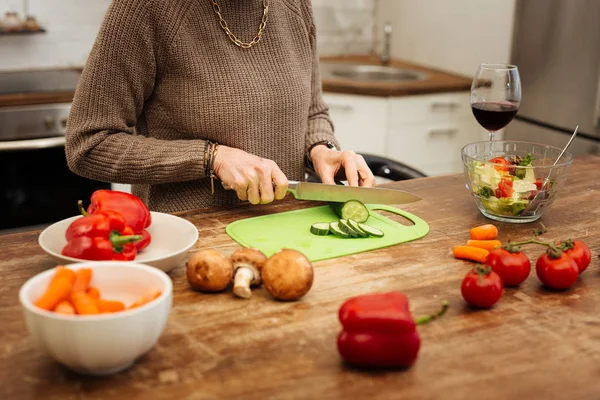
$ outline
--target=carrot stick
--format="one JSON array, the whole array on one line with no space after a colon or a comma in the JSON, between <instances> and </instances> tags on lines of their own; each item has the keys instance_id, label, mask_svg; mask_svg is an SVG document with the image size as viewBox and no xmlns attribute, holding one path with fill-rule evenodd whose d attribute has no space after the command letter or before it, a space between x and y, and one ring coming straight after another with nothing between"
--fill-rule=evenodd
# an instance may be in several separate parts
<instances>
[{"instance_id":1,"label":"carrot stick","mask_svg":"<svg viewBox=\"0 0 600 400\"><path fill-rule=\"evenodd\" d=\"M92 277L92 270L89 268L81 268L76 271L76 277L75 282L72 289L72 293L82 292L86 292Z\"/></svg>"},{"instance_id":2,"label":"carrot stick","mask_svg":"<svg viewBox=\"0 0 600 400\"><path fill-rule=\"evenodd\" d=\"M106 313L117 312L125 310L125 306L123 302L117 301L98 299L96 302L98 309L100 313Z\"/></svg>"},{"instance_id":3,"label":"carrot stick","mask_svg":"<svg viewBox=\"0 0 600 400\"><path fill-rule=\"evenodd\" d=\"M130 309L136 308L141 306L159 297L162 293L162 292L158 290L154 290L139 298L130 305L129 308Z\"/></svg>"},{"instance_id":4,"label":"carrot stick","mask_svg":"<svg viewBox=\"0 0 600 400\"><path fill-rule=\"evenodd\" d=\"M485 249L475 247L465 246L456 246L453 250L454 257L457 258L475 261L477 262L484 263L489 255L489 251Z\"/></svg>"},{"instance_id":5,"label":"carrot stick","mask_svg":"<svg viewBox=\"0 0 600 400\"><path fill-rule=\"evenodd\" d=\"M489 251L497 247L501 247L502 243L498 240L468 240L466 244L467 246L480 248L485 249Z\"/></svg>"},{"instance_id":6,"label":"carrot stick","mask_svg":"<svg viewBox=\"0 0 600 400\"><path fill-rule=\"evenodd\" d=\"M63 300L68 299L75 280L75 272L72 270L59 265L45 293L35 301L34 305L38 307L49 311L53 309Z\"/></svg>"},{"instance_id":7,"label":"carrot stick","mask_svg":"<svg viewBox=\"0 0 600 400\"><path fill-rule=\"evenodd\" d=\"M101 296L99 290L95 287L89 287L86 292L88 295L89 296L97 300L98 298L99 300Z\"/></svg>"},{"instance_id":8,"label":"carrot stick","mask_svg":"<svg viewBox=\"0 0 600 400\"><path fill-rule=\"evenodd\" d=\"M99 312L98 307L96 303L96 300L91 297L84 292L77 292L72 295L71 298L77 314L83 315L98 314Z\"/></svg>"},{"instance_id":9,"label":"carrot stick","mask_svg":"<svg viewBox=\"0 0 600 400\"><path fill-rule=\"evenodd\" d=\"M478 226L470 229L470 235L471 239L476 240L492 240L497 238L498 234L498 229L494 225L490 224Z\"/></svg>"},{"instance_id":10,"label":"carrot stick","mask_svg":"<svg viewBox=\"0 0 600 400\"><path fill-rule=\"evenodd\" d=\"M75 310L72 304L67 300L62 300L53 310L53 311L60 314L71 315L75 315Z\"/></svg>"}]
</instances>

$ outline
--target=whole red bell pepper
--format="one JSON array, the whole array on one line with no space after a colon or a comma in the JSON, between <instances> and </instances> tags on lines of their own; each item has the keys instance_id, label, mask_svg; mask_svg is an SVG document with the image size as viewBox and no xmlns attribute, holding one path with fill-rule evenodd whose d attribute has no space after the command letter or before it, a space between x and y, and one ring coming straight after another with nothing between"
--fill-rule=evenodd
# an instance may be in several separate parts
<instances>
[{"instance_id":1,"label":"whole red bell pepper","mask_svg":"<svg viewBox=\"0 0 600 400\"><path fill-rule=\"evenodd\" d=\"M426 323L442 315L448 307L448 303L444 302L441 311L433 315L425 315L415 320L410 313L407 296L399 292L386 293L365 295L352 298L343 303L339 311L339 318L343 328L337 339L338 350L342 358L348 363L355 366L377 368L407 368L415 362L420 348L421 341L415 325Z\"/></svg>"},{"instance_id":2,"label":"whole red bell pepper","mask_svg":"<svg viewBox=\"0 0 600 400\"><path fill-rule=\"evenodd\" d=\"M83 214L93 214L104 211L114 211L119 213L125 218L126 224L132 228L135 234L144 236L141 240L135 243L137 250L140 251L151 243L151 235L144 229L151 225L151 214L144 202L135 195L125 192L101 189L94 192L91 197L91 201L86 213L80 201L80 208Z\"/></svg>"},{"instance_id":3,"label":"whole red bell pepper","mask_svg":"<svg viewBox=\"0 0 600 400\"><path fill-rule=\"evenodd\" d=\"M134 243L142 239L142 235L134 235L132 228L126 225L124 217L113 211L105 211L84 216L73 221L67 229L65 236L68 241L61 253L66 256L88 260L132 260L136 258L137 250Z\"/></svg>"}]
</instances>

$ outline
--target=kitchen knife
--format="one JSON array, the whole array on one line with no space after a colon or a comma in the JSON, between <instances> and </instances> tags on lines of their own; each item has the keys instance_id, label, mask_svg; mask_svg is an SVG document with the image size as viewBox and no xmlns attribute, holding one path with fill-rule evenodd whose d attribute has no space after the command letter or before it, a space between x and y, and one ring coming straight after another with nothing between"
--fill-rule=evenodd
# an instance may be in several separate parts
<instances>
[{"instance_id":1,"label":"kitchen knife","mask_svg":"<svg viewBox=\"0 0 600 400\"><path fill-rule=\"evenodd\" d=\"M344 202L350 200L357 200L367 204L404 204L418 201L422 198L411 193L395 189L381 188L354 187L342 185L334 185L308 182L288 181L288 190L296 199L303 200L323 201L332 202ZM230 189L225 185L223 185L225 189Z\"/></svg>"}]
</instances>

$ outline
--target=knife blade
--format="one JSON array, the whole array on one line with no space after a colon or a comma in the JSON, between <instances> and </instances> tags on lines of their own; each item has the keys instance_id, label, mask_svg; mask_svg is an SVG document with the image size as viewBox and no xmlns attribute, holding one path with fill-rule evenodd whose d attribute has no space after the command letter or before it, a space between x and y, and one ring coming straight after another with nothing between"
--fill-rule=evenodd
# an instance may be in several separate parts
<instances>
[{"instance_id":1,"label":"knife blade","mask_svg":"<svg viewBox=\"0 0 600 400\"><path fill-rule=\"evenodd\" d=\"M297 200L327 201L325 202L344 202L350 200L357 200L367 204L405 204L422 200L419 196L400 190L384 188L371 188L346 186L341 184L335 185L308 182L288 181L288 190ZM223 183L222 185L227 191L232 189Z\"/></svg>"},{"instance_id":2,"label":"knife blade","mask_svg":"<svg viewBox=\"0 0 600 400\"><path fill-rule=\"evenodd\" d=\"M405 204L422 200L419 196L400 190L385 188L354 187L342 185L334 185L318 183L306 182L288 181L288 190L296 199L303 200L323 201L332 202L344 202L350 200L357 200L367 204Z\"/></svg>"}]
</instances>

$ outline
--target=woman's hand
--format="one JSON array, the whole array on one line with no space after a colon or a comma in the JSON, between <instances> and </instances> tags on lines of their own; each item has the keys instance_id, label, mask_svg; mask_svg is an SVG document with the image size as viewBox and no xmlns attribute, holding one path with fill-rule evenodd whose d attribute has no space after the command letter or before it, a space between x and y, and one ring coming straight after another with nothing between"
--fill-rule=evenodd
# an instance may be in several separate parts
<instances>
[{"instance_id":1,"label":"woman's hand","mask_svg":"<svg viewBox=\"0 0 600 400\"><path fill-rule=\"evenodd\" d=\"M310 155L315 171L321 179L322 183L329 184L335 184L335 177L343 167L349 186L363 186L370 187L375 186L375 179L373 174L367 165L363 157L351 151L340 151L334 150L322 145L318 145L311 149Z\"/></svg>"},{"instance_id":2,"label":"woman's hand","mask_svg":"<svg viewBox=\"0 0 600 400\"><path fill-rule=\"evenodd\" d=\"M241 150L221 145L219 147L214 163L214 173L223 183L235 190L239 198L243 201L247 200L253 204L266 204L271 202L275 199L279 200L283 199L287 192L288 182L287 178L274 161L258 157Z\"/></svg>"}]
</instances>

